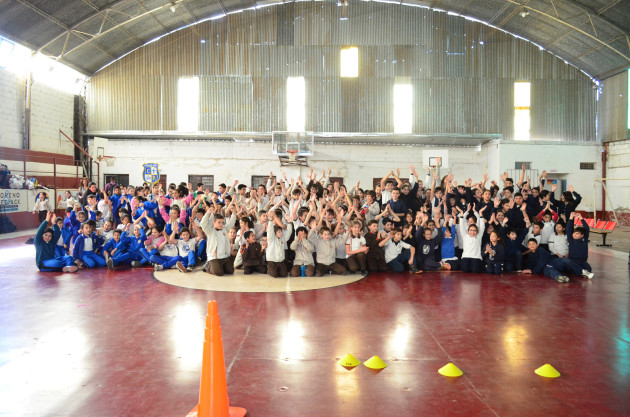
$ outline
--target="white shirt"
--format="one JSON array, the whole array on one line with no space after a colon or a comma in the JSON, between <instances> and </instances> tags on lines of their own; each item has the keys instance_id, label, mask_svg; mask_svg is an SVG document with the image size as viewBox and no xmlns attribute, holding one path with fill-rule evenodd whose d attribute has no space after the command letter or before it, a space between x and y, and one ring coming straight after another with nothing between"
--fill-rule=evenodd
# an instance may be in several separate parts
<instances>
[{"instance_id":1,"label":"white shirt","mask_svg":"<svg viewBox=\"0 0 630 417\"><path fill-rule=\"evenodd\" d=\"M567 237L566 235L558 235L554 234L550 236L548 244L549 244L549 252L552 254L558 254L562 256L568 254L569 249Z\"/></svg>"},{"instance_id":2,"label":"white shirt","mask_svg":"<svg viewBox=\"0 0 630 417\"><path fill-rule=\"evenodd\" d=\"M387 241L384 248L385 250L385 259L386 263L388 263L395 259L402 253L403 249L408 249L412 247L403 241L395 242L391 239Z\"/></svg>"},{"instance_id":3,"label":"white shirt","mask_svg":"<svg viewBox=\"0 0 630 417\"><path fill-rule=\"evenodd\" d=\"M542 230L541 231L541 244L545 244L549 243L549 240L551 236L555 233L555 222L551 221L547 223L543 222L544 226Z\"/></svg>"},{"instance_id":4,"label":"white shirt","mask_svg":"<svg viewBox=\"0 0 630 417\"><path fill-rule=\"evenodd\" d=\"M485 227L484 221L479 221L480 217L476 211L474 214L477 219L478 232L476 237L471 237L468 233L468 226L466 220L466 212L462 217L460 214L460 229L458 235L460 235L462 240L463 249L462 258L467 258L482 259L481 252L481 244Z\"/></svg>"},{"instance_id":5,"label":"white shirt","mask_svg":"<svg viewBox=\"0 0 630 417\"><path fill-rule=\"evenodd\" d=\"M196 246L196 241L190 237L188 241L184 241L183 239L179 239L177 243L177 244L179 251L180 256L184 257L188 256L189 252L194 251Z\"/></svg>"},{"instance_id":6,"label":"white shirt","mask_svg":"<svg viewBox=\"0 0 630 417\"><path fill-rule=\"evenodd\" d=\"M84 238L84 249L83 247L84 252L88 252L93 251L93 241L91 237L87 237L89 238Z\"/></svg>"},{"instance_id":7,"label":"white shirt","mask_svg":"<svg viewBox=\"0 0 630 417\"><path fill-rule=\"evenodd\" d=\"M350 245L350 251L355 251L366 245L366 243L365 238L361 236L357 237L352 237L353 236L349 235L345 245ZM346 258L350 256L352 256L346 253Z\"/></svg>"},{"instance_id":8,"label":"white shirt","mask_svg":"<svg viewBox=\"0 0 630 417\"><path fill-rule=\"evenodd\" d=\"M169 244L167 243L162 249L160 252L161 257L162 256L170 257L177 256L178 254L178 246L174 244Z\"/></svg>"}]
</instances>

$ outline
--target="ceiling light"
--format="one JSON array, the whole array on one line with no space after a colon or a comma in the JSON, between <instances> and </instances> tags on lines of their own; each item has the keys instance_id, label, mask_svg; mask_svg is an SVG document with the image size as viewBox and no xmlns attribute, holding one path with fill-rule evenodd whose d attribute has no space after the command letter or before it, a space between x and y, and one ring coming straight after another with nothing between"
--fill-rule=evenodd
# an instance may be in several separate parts
<instances>
[{"instance_id":1,"label":"ceiling light","mask_svg":"<svg viewBox=\"0 0 630 417\"><path fill-rule=\"evenodd\" d=\"M528 16L530 12L525 9L524 9L519 13L522 18L524 18Z\"/></svg>"},{"instance_id":2,"label":"ceiling light","mask_svg":"<svg viewBox=\"0 0 630 417\"><path fill-rule=\"evenodd\" d=\"M171 4L170 7L171 12L175 13L176 11L176 2L175 0L171 0L170 3Z\"/></svg>"}]
</instances>

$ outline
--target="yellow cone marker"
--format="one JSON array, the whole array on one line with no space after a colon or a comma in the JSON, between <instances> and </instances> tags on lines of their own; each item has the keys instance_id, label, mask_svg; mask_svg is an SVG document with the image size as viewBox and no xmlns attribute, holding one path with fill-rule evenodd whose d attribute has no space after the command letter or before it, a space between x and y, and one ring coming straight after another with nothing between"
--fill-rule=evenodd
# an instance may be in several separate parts
<instances>
[{"instance_id":1,"label":"yellow cone marker","mask_svg":"<svg viewBox=\"0 0 630 417\"><path fill-rule=\"evenodd\" d=\"M560 376L561 375L554 367L549 364L546 364L536 369L535 372L537 375L549 378L556 378Z\"/></svg>"},{"instance_id":2,"label":"yellow cone marker","mask_svg":"<svg viewBox=\"0 0 630 417\"><path fill-rule=\"evenodd\" d=\"M457 366L456 366L452 363L448 363L448 364L439 369L438 372L442 375L450 377L458 377L464 374L463 373Z\"/></svg>"},{"instance_id":3,"label":"yellow cone marker","mask_svg":"<svg viewBox=\"0 0 630 417\"><path fill-rule=\"evenodd\" d=\"M365 366L371 369L377 369L375 370L384 369L388 365L379 357L375 355L366 361L364 363Z\"/></svg>"},{"instance_id":4,"label":"yellow cone marker","mask_svg":"<svg viewBox=\"0 0 630 417\"><path fill-rule=\"evenodd\" d=\"M355 357L351 354L347 354L342 358L338 361L338 364L344 367L354 367L358 366L361 362Z\"/></svg>"}]
</instances>

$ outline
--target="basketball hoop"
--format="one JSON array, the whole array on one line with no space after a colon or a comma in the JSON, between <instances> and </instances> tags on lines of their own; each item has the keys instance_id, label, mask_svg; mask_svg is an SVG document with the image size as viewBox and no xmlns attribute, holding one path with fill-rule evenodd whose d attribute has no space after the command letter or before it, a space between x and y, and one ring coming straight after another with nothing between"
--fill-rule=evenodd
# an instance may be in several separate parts
<instances>
[{"instance_id":1,"label":"basketball hoop","mask_svg":"<svg viewBox=\"0 0 630 417\"><path fill-rule=\"evenodd\" d=\"M296 160L296 156L298 152L297 150L287 150L288 156L289 161L295 162L294 161Z\"/></svg>"},{"instance_id":2,"label":"basketball hoop","mask_svg":"<svg viewBox=\"0 0 630 417\"><path fill-rule=\"evenodd\" d=\"M106 165L109 166L113 166L115 162L116 158L116 157L102 155L97 158L99 162L105 161Z\"/></svg>"}]
</instances>

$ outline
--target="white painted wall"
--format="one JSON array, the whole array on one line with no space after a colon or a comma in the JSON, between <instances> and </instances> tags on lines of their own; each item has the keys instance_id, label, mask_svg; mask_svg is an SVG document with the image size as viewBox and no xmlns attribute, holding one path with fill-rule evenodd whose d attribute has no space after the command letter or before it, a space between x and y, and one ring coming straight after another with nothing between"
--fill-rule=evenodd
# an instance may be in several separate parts
<instances>
[{"instance_id":1,"label":"white painted wall","mask_svg":"<svg viewBox=\"0 0 630 417\"><path fill-rule=\"evenodd\" d=\"M353 184L360 179L363 188L371 188L373 178L381 177L391 169L400 168L402 176L407 177L410 171L409 164L415 164L424 181L423 161L439 152L446 162L442 168L441 176L453 171L458 182L471 177L474 182L480 181L484 172L488 172L490 178L498 181L500 173L513 168L516 161L533 161L532 167L550 172L548 178L566 179L583 197L582 210L593 211L593 178L601 176L601 146L597 144L521 142L493 142L478 148L444 148L409 146L343 145L316 145L315 155L309 159L309 165L320 171L331 167L333 176L344 177L346 184ZM142 183L142 164L147 163L159 163L161 174L166 174L169 183L188 182L188 175L211 174L215 175L215 184L222 182L230 183L236 179L249 185L252 175L268 175L271 170L275 173L287 172L288 176L306 175L310 168L286 167L281 168L277 157L271 153L271 145L267 143L247 143L199 141L128 141L99 139L99 146L105 146L105 154L117 157L115 165L110 168L101 163L102 174L129 174L131 183L135 185ZM595 171L584 171L579 169L579 162L595 162Z\"/></svg>"},{"instance_id":2,"label":"white painted wall","mask_svg":"<svg viewBox=\"0 0 630 417\"><path fill-rule=\"evenodd\" d=\"M57 90L42 83L34 82L32 87L31 104L31 150L49 152L67 155L74 155L73 145L59 133L59 128L72 137L73 129L74 95ZM25 100L25 89L26 77L0 68L0 114L2 114L2 121L0 125L0 146L22 149Z\"/></svg>"},{"instance_id":3,"label":"white painted wall","mask_svg":"<svg viewBox=\"0 0 630 417\"><path fill-rule=\"evenodd\" d=\"M630 139L624 141L610 142L608 145L608 152L607 169L606 178L627 179L619 181L607 181L606 187L609 193L610 199L615 211L626 212L630 212ZM599 196L601 196L601 188L598 187ZM607 210L610 210L610 203L607 203Z\"/></svg>"}]
</instances>

